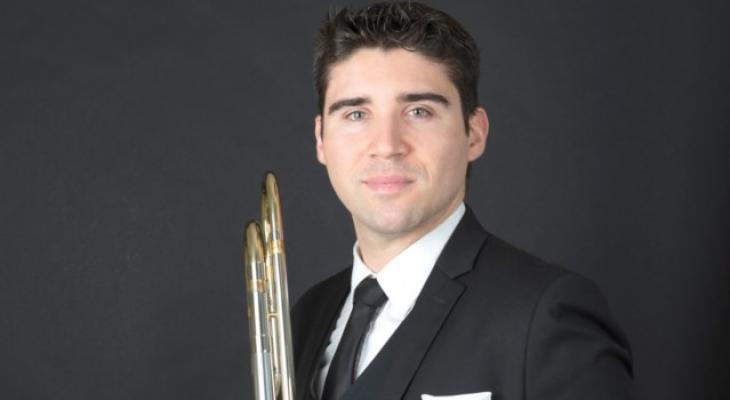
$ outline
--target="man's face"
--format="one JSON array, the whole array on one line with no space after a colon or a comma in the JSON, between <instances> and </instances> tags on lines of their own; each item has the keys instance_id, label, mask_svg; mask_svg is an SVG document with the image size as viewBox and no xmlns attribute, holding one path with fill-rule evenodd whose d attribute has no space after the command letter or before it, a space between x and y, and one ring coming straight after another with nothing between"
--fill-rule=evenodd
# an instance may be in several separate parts
<instances>
[{"instance_id":1,"label":"man's face","mask_svg":"<svg viewBox=\"0 0 730 400\"><path fill-rule=\"evenodd\" d=\"M469 136L466 131L458 91L447 75L446 68L417 53L399 49L388 50L365 48L331 67L322 115L316 117L317 158L325 165L336 194L351 213L358 239L390 239L407 236L415 240L442 222L463 200L465 192L465 175L468 162L476 159L483 153L488 125L485 112L480 107L469 119Z\"/></svg>"}]
</instances>

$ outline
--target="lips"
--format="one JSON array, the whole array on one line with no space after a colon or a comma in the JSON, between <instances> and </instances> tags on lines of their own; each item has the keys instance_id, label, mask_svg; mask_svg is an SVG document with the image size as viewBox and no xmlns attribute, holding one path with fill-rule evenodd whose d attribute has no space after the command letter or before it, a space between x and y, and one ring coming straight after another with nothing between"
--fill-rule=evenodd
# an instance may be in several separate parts
<instances>
[{"instance_id":1,"label":"lips","mask_svg":"<svg viewBox=\"0 0 730 400\"><path fill-rule=\"evenodd\" d=\"M368 178L362 181L369 189L377 193L389 194L390 193L396 193L406 189L414 182L413 179L402 176L392 175L390 176L377 176Z\"/></svg>"}]
</instances>

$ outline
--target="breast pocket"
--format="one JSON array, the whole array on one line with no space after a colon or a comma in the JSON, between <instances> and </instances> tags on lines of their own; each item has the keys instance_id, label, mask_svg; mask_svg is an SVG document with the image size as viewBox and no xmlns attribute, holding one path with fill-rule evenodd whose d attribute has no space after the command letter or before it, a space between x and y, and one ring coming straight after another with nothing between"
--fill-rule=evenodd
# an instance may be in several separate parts
<instances>
[{"instance_id":1,"label":"breast pocket","mask_svg":"<svg viewBox=\"0 0 730 400\"><path fill-rule=\"evenodd\" d=\"M422 400L491 400L491 392L478 392L476 393L468 393L452 395L439 396L424 394L420 395Z\"/></svg>"}]
</instances>

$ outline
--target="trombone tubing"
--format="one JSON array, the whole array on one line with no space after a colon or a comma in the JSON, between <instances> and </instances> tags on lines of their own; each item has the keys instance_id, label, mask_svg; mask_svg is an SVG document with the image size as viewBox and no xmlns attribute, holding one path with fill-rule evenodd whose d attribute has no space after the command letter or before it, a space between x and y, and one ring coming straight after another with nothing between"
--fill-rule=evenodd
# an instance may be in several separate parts
<instances>
[{"instance_id":1,"label":"trombone tubing","mask_svg":"<svg viewBox=\"0 0 730 400\"><path fill-rule=\"evenodd\" d=\"M251 220L245 230L244 258L248 296L249 331L251 343L252 370L256 400L294 400L293 356L284 242L278 186L274 174L270 172L265 175L262 187L261 206L262 224Z\"/></svg>"}]
</instances>

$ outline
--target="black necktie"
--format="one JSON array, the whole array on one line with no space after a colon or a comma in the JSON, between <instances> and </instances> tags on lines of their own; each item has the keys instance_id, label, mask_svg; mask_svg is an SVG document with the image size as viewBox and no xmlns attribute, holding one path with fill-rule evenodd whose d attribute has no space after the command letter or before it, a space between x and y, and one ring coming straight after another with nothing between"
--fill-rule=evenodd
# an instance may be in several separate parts
<instances>
[{"instance_id":1,"label":"black necktie","mask_svg":"<svg viewBox=\"0 0 730 400\"><path fill-rule=\"evenodd\" d=\"M386 302L387 298L375 278L371 277L363 280L356 288L353 298L353 308L330 366L323 390L321 400L339 400L355 379L356 367L365 334L378 308Z\"/></svg>"}]
</instances>

